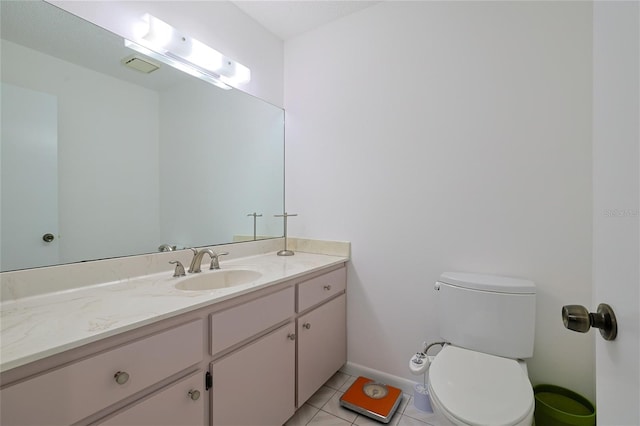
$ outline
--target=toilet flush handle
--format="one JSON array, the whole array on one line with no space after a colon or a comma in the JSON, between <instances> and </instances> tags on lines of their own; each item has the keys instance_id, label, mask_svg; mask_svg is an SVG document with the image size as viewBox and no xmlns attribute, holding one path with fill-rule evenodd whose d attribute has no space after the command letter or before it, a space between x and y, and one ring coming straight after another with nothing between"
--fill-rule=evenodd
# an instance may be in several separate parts
<instances>
[{"instance_id":1,"label":"toilet flush handle","mask_svg":"<svg viewBox=\"0 0 640 426\"><path fill-rule=\"evenodd\" d=\"M600 329L601 334L605 340L614 340L617 335L617 323L615 315L611 306L604 304L600 304L596 313L591 313L584 306L578 305L567 305L562 307L562 317L564 325L568 329L579 332L586 333L592 327Z\"/></svg>"}]
</instances>

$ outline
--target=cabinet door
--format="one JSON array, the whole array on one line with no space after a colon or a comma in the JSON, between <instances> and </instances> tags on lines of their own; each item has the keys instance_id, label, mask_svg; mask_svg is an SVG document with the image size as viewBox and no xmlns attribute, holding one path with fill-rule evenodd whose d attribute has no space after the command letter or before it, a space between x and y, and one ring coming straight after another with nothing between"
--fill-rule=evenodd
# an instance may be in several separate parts
<instances>
[{"instance_id":1,"label":"cabinet door","mask_svg":"<svg viewBox=\"0 0 640 426\"><path fill-rule=\"evenodd\" d=\"M280 426L294 414L295 408L295 326L290 323L212 363L211 372L213 379L213 386L211 390L211 416L213 425L227 426L236 425L248 426L255 425L263 426L274 425Z\"/></svg>"},{"instance_id":2,"label":"cabinet door","mask_svg":"<svg viewBox=\"0 0 640 426\"><path fill-rule=\"evenodd\" d=\"M298 318L297 326L298 334L298 383L297 406L301 406L346 362L346 296L344 294Z\"/></svg>"},{"instance_id":3,"label":"cabinet door","mask_svg":"<svg viewBox=\"0 0 640 426\"><path fill-rule=\"evenodd\" d=\"M184 426L202 426L206 425L204 405L205 396L204 387L204 372L200 370L191 375L159 391L136 405L122 411L114 416L99 424L103 426Z\"/></svg>"}]
</instances>

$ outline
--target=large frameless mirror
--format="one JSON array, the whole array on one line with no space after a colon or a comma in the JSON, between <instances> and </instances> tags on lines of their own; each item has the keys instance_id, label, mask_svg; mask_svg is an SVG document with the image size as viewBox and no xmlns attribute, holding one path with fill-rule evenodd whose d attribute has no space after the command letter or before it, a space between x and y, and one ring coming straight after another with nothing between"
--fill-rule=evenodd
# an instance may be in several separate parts
<instances>
[{"instance_id":1,"label":"large frameless mirror","mask_svg":"<svg viewBox=\"0 0 640 426\"><path fill-rule=\"evenodd\" d=\"M0 271L12 270L156 252L161 246L183 248L282 236L282 220L272 216L284 210L284 110L238 90L223 90L124 47L122 38L45 2L1 1L1 106Z\"/></svg>"}]
</instances>

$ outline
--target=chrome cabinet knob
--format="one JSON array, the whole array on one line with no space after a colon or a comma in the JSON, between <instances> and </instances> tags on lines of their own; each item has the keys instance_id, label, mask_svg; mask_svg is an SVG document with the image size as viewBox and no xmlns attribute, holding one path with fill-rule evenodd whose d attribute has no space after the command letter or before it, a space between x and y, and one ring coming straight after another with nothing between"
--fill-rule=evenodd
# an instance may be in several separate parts
<instances>
[{"instance_id":1,"label":"chrome cabinet knob","mask_svg":"<svg viewBox=\"0 0 640 426\"><path fill-rule=\"evenodd\" d=\"M115 381L120 385L126 384L130 377L128 373L123 371L118 371L118 372L114 374Z\"/></svg>"},{"instance_id":2,"label":"chrome cabinet knob","mask_svg":"<svg viewBox=\"0 0 640 426\"><path fill-rule=\"evenodd\" d=\"M287 337L288 337L288 339L293 341L294 340L296 339L296 334L294 333L289 333Z\"/></svg>"},{"instance_id":3,"label":"chrome cabinet knob","mask_svg":"<svg viewBox=\"0 0 640 426\"><path fill-rule=\"evenodd\" d=\"M196 390L190 390L188 393L189 398L194 401L197 401L200 397L200 391Z\"/></svg>"},{"instance_id":4,"label":"chrome cabinet knob","mask_svg":"<svg viewBox=\"0 0 640 426\"><path fill-rule=\"evenodd\" d=\"M332 286L330 285L325 285L323 288L328 291L331 290Z\"/></svg>"},{"instance_id":5,"label":"chrome cabinet knob","mask_svg":"<svg viewBox=\"0 0 640 426\"><path fill-rule=\"evenodd\" d=\"M600 329L600 333L605 340L614 340L617 335L617 323L615 315L611 306L604 304L600 304L596 313L591 313L584 306L578 305L567 305L562 307L562 317L564 326L568 329L579 332L586 333L592 327Z\"/></svg>"},{"instance_id":6,"label":"chrome cabinet knob","mask_svg":"<svg viewBox=\"0 0 640 426\"><path fill-rule=\"evenodd\" d=\"M304 323L303 326L303 328L307 329L307 330L311 328L311 324L309 323Z\"/></svg>"}]
</instances>

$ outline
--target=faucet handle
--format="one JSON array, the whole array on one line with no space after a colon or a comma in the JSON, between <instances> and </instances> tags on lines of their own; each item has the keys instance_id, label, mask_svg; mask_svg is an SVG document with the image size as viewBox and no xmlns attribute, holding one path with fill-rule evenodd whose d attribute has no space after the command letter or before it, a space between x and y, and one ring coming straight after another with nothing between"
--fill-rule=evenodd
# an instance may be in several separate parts
<instances>
[{"instance_id":1,"label":"faucet handle","mask_svg":"<svg viewBox=\"0 0 640 426\"><path fill-rule=\"evenodd\" d=\"M220 269L219 262L219 256L227 255L230 253L228 252L223 252L219 253L214 253L214 256L212 256L209 270L215 270Z\"/></svg>"},{"instance_id":2,"label":"faucet handle","mask_svg":"<svg viewBox=\"0 0 640 426\"><path fill-rule=\"evenodd\" d=\"M169 261L170 264L176 264L174 272L173 277L179 277L184 276L186 275L184 267L180 261L176 260L174 261Z\"/></svg>"}]
</instances>

